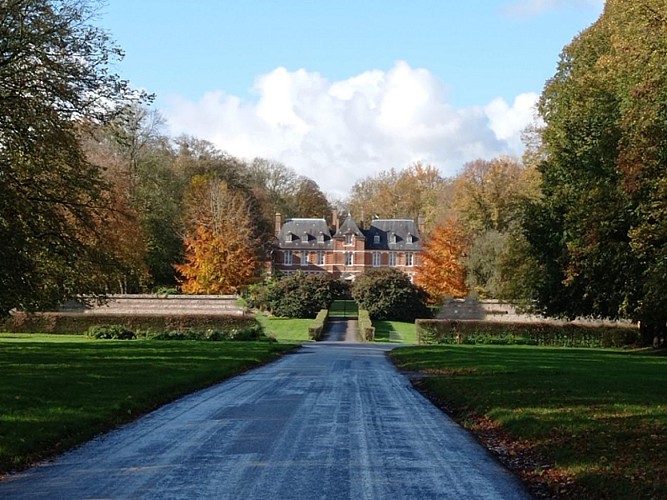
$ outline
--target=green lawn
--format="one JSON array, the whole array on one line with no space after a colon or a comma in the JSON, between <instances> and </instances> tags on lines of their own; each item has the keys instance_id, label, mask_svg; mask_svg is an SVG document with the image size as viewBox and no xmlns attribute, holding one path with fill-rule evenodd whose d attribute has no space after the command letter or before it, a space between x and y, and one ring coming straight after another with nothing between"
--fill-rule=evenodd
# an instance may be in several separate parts
<instances>
[{"instance_id":1,"label":"green lawn","mask_svg":"<svg viewBox=\"0 0 667 500\"><path fill-rule=\"evenodd\" d=\"M313 323L314 319L286 318L272 317L259 313L256 317L264 329L266 335L275 339L282 343L300 343L310 341L308 330L309 325Z\"/></svg>"},{"instance_id":2,"label":"green lawn","mask_svg":"<svg viewBox=\"0 0 667 500\"><path fill-rule=\"evenodd\" d=\"M417 344L415 325L414 323L410 323L394 321L372 321L375 328L375 342L385 342L411 344Z\"/></svg>"},{"instance_id":3,"label":"green lawn","mask_svg":"<svg viewBox=\"0 0 667 500\"><path fill-rule=\"evenodd\" d=\"M667 356L601 350L507 346L431 346L397 349L390 354L399 368L412 371L420 371L427 375L418 385L458 420L497 448L500 442L505 457L529 483L546 485L561 498L667 498Z\"/></svg>"},{"instance_id":4,"label":"green lawn","mask_svg":"<svg viewBox=\"0 0 667 500\"><path fill-rule=\"evenodd\" d=\"M20 468L85 441L100 433L183 395L212 384L273 359L293 346L267 342L142 341L94 341L82 336L0 334L0 473Z\"/></svg>"}]
</instances>

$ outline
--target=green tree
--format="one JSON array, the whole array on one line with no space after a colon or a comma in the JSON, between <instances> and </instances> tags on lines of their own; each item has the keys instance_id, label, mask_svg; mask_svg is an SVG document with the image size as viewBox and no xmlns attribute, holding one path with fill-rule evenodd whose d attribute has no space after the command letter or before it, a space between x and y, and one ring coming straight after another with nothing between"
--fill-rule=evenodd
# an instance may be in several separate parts
<instances>
[{"instance_id":1,"label":"green tree","mask_svg":"<svg viewBox=\"0 0 667 500\"><path fill-rule=\"evenodd\" d=\"M139 98L119 77L109 71L109 62L123 55L104 32L88 23L94 11L94 4L83 0L16 0L0 2L0 172L0 315L15 307L33 309L53 306L60 301L78 294L105 292L110 276L124 267L100 236L99 228L110 215L114 204L99 170L88 162L79 142L82 122L106 123L118 107Z\"/></svg>"},{"instance_id":2,"label":"green tree","mask_svg":"<svg viewBox=\"0 0 667 500\"><path fill-rule=\"evenodd\" d=\"M664 0L609 0L600 19L576 38L564 50L555 76L547 83L539 104L540 113L546 124L541 134L543 157L539 167L542 174L544 199L530 208L524 223L525 235L542 274L535 287L538 304L547 314L567 316L587 315L640 319L647 341L658 334L664 336L667 317L666 254L664 249L667 242L667 193L664 182L664 168L667 150L665 141L667 106L667 83L664 70L667 59L667 37L666 4Z\"/></svg>"},{"instance_id":3,"label":"green tree","mask_svg":"<svg viewBox=\"0 0 667 500\"><path fill-rule=\"evenodd\" d=\"M483 297L505 298L500 294L509 287L503 280L513 279L513 275L502 272L501 263L510 250L508 244L517 229L526 203L539 199L539 173L534 166L525 167L519 160L507 157L502 157L489 160L476 160L465 165L463 170L454 180L454 191L452 205L456 212L465 233L471 241L466 260L467 276L466 281L470 289Z\"/></svg>"},{"instance_id":4,"label":"green tree","mask_svg":"<svg viewBox=\"0 0 667 500\"><path fill-rule=\"evenodd\" d=\"M321 309L328 309L332 303L342 292L343 284L326 273L310 274L305 274L300 271L289 275L257 285L253 287L251 300L252 306L270 311L275 315L281 317L304 318L314 318Z\"/></svg>"},{"instance_id":5,"label":"green tree","mask_svg":"<svg viewBox=\"0 0 667 500\"><path fill-rule=\"evenodd\" d=\"M427 318L431 316L430 310L428 309L426 292L412 283L408 275L393 268L379 268L370 270L356 278L351 290L353 298L361 308L367 310L371 318L377 320L391 320L413 322L417 318Z\"/></svg>"},{"instance_id":6,"label":"green tree","mask_svg":"<svg viewBox=\"0 0 667 500\"><path fill-rule=\"evenodd\" d=\"M502 232L492 229L482 233L474 239L465 259L465 265L467 272L466 283L470 290L474 290L481 299L490 297L501 298L503 277L501 265L501 260L508 251L508 240L511 234Z\"/></svg>"}]
</instances>

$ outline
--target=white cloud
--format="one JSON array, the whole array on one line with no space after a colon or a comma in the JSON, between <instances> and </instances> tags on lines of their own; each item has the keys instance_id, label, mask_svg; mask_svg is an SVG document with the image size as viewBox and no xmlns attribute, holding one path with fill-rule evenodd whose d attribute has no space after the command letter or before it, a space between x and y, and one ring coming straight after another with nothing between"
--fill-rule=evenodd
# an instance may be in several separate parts
<instances>
[{"instance_id":1,"label":"white cloud","mask_svg":"<svg viewBox=\"0 0 667 500\"><path fill-rule=\"evenodd\" d=\"M448 104L445 85L425 69L412 68L400 60L388 71L371 70L345 80L330 82L317 73L300 70L292 72L280 67L255 81L256 102L247 102L221 91L208 92L197 102L172 97L163 112L174 135L184 133L211 141L220 149L242 158L262 157L279 161L316 181L323 191L344 197L356 181L391 168L402 169L417 161L425 161L440 168L443 175L453 175L464 163L479 158L490 158L503 154L521 155L520 133L532 120L532 108L537 98L536 94L521 94L510 104L499 98L484 106L456 108Z\"/></svg>"},{"instance_id":2,"label":"white cloud","mask_svg":"<svg viewBox=\"0 0 667 500\"><path fill-rule=\"evenodd\" d=\"M485 107L485 112L489 119L489 126L493 131L498 139L506 141L513 151L518 151L522 148L521 135L522 131L526 128L526 125L538 120L536 113L536 106L539 96L535 93L524 93L516 97L512 106L499 97L495 99Z\"/></svg>"}]
</instances>

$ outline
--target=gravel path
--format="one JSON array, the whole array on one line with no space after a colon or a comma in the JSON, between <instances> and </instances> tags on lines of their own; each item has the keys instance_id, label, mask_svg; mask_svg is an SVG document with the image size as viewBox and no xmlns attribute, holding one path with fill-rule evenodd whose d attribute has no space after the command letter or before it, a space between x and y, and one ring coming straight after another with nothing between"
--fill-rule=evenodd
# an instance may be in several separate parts
<instances>
[{"instance_id":1,"label":"gravel path","mask_svg":"<svg viewBox=\"0 0 667 500\"><path fill-rule=\"evenodd\" d=\"M177 401L52 461L0 482L0 498L78 499L83 498L210 499L508 499L529 498L520 483L468 434L417 393L385 357L392 345L356 344L346 325L335 327L331 337L341 340L308 344L276 362Z\"/></svg>"}]
</instances>

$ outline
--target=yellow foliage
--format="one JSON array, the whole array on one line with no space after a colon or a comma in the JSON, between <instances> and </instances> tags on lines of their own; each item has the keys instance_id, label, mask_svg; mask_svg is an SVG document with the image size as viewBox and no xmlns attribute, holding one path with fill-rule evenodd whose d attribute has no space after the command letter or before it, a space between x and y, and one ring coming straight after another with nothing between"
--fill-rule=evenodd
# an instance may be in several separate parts
<instances>
[{"instance_id":1,"label":"yellow foliage","mask_svg":"<svg viewBox=\"0 0 667 500\"><path fill-rule=\"evenodd\" d=\"M232 191L223 181L202 177L194 177L187 199L188 203L189 226L185 240L185 263L174 266L181 276L179 280L183 292L189 294L227 294L236 293L251 281L259 265L256 249L257 241L253 234L253 227L248 212L248 208L242 193Z\"/></svg>"},{"instance_id":2,"label":"yellow foliage","mask_svg":"<svg viewBox=\"0 0 667 500\"><path fill-rule=\"evenodd\" d=\"M463 255L467 247L467 241L459 225L452 219L435 228L431 233L428 240L423 246L423 251L421 255L421 263L417 268L417 273L415 277L415 282L426 290L433 302L437 302L446 297L464 297L468 292L465 282L465 269L462 262Z\"/></svg>"}]
</instances>

